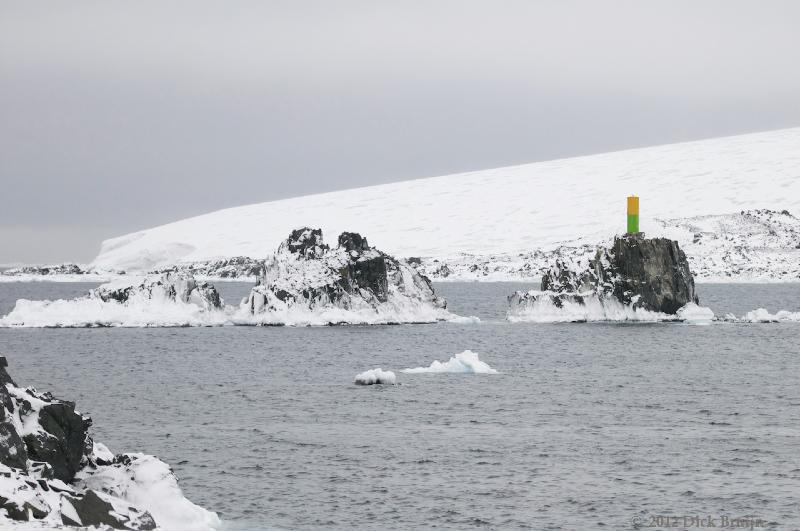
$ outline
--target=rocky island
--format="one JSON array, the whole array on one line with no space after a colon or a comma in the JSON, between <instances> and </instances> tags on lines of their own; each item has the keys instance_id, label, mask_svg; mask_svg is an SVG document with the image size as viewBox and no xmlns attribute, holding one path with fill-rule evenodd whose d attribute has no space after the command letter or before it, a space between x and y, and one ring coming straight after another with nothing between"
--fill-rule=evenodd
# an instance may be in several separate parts
<instances>
[{"instance_id":1,"label":"rocky island","mask_svg":"<svg viewBox=\"0 0 800 531\"><path fill-rule=\"evenodd\" d=\"M645 238L640 235L627 235L616 238L610 248L601 247L587 264L557 259L554 267L546 271L542 277L540 290L524 292L518 291L509 297L509 320L558 320L575 321L598 320L646 320L679 319L690 311L696 314L698 302L693 276L686 257L677 242L664 238Z\"/></svg>"},{"instance_id":2,"label":"rocky island","mask_svg":"<svg viewBox=\"0 0 800 531\"><path fill-rule=\"evenodd\" d=\"M370 246L366 238L357 233L344 232L339 235L336 248L332 248L324 243L321 229L305 228L295 229L265 263L263 273L245 303L245 309L259 324L386 324L432 322L451 319L453 315L446 311L446 302L435 294L429 279L404 262Z\"/></svg>"}]
</instances>

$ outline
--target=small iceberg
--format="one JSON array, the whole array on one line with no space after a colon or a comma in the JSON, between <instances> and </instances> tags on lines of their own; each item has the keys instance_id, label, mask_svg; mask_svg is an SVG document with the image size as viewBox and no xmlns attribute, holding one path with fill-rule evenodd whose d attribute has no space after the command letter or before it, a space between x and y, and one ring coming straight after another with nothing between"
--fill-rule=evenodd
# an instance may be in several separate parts
<instances>
[{"instance_id":1,"label":"small iceberg","mask_svg":"<svg viewBox=\"0 0 800 531\"><path fill-rule=\"evenodd\" d=\"M688 303L677 311L676 315L679 320L691 324L696 324L703 325L710 324L715 318L714 312L710 308L700 306L694 303Z\"/></svg>"},{"instance_id":2,"label":"small iceberg","mask_svg":"<svg viewBox=\"0 0 800 531\"><path fill-rule=\"evenodd\" d=\"M800 312L793 312L781 310L773 314L764 308L760 308L748 312L741 317L738 317L731 313L726 314L722 320L732 322L757 323L797 322L800 322Z\"/></svg>"},{"instance_id":3,"label":"small iceberg","mask_svg":"<svg viewBox=\"0 0 800 531\"><path fill-rule=\"evenodd\" d=\"M498 371L489 366L488 364L480 360L478 354L470 350L466 350L453 356L446 362L442 362L435 360L427 367L409 368L400 371L407 374L439 373L498 374Z\"/></svg>"},{"instance_id":4,"label":"small iceberg","mask_svg":"<svg viewBox=\"0 0 800 531\"><path fill-rule=\"evenodd\" d=\"M355 385L374 385L379 384L392 385L396 385L396 376L394 372L390 371L385 371L380 368L370 369L356 375L354 381Z\"/></svg>"}]
</instances>

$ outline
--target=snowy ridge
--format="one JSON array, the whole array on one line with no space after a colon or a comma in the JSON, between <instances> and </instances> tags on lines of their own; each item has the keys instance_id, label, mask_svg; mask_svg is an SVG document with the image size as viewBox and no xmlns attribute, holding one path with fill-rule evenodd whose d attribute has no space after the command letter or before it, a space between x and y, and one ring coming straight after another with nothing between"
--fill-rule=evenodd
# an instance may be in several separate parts
<instances>
[{"instance_id":1,"label":"snowy ridge","mask_svg":"<svg viewBox=\"0 0 800 531\"><path fill-rule=\"evenodd\" d=\"M310 225L335 234L345 230L369 230L371 239L391 255L409 257L454 258L464 254L480 257L500 256L512 261L519 253L548 252L560 246L597 245L625 228L625 195L638 194L642 202L641 229L652 236L664 226L658 221L736 213L746 209L767 209L800 212L800 128L683 143L493 169L294 198L222 210L105 241L92 266L98 269L145 271L169 266L241 256L260 258L276 247L292 227Z\"/></svg>"}]
</instances>

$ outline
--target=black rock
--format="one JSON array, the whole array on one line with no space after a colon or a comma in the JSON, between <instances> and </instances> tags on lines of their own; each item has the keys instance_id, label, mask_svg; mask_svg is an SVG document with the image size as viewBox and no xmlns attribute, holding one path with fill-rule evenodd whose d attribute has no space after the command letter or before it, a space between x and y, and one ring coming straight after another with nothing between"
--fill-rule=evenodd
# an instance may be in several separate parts
<instances>
[{"instance_id":1,"label":"black rock","mask_svg":"<svg viewBox=\"0 0 800 531\"><path fill-rule=\"evenodd\" d=\"M4 509L9 518L13 520L22 521L38 520L47 516L46 508L42 505L38 505L27 501L19 505L10 500L0 496L0 509Z\"/></svg>"},{"instance_id":2,"label":"black rock","mask_svg":"<svg viewBox=\"0 0 800 531\"><path fill-rule=\"evenodd\" d=\"M549 297L555 306L561 308L565 302L583 304L586 296L597 295L601 300L611 298L633 307L672 315L689 302L699 303L692 273L685 255L676 242L665 238L647 239L636 235L615 238L612 248L600 248L585 269L575 269L560 260L542 275L541 292L518 292L508 298L511 305L522 305L542 297Z\"/></svg>"},{"instance_id":3,"label":"black rock","mask_svg":"<svg viewBox=\"0 0 800 531\"><path fill-rule=\"evenodd\" d=\"M76 412L73 403L58 400L47 397L52 401L40 409L38 419L43 431L27 435L23 437L28 456L31 460L44 462L51 465L54 477L67 483L71 482L79 468L86 449L91 440L87 434L92 421Z\"/></svg>"},{"instance_id":4,"label":"black rock","mask_svg":"<svg viewBox=\"0 0 800 531\"><path fill-rule=\"evenodd\" d=\"M289 237L284 243L289 252L303 256L310 259L317 258L328 250L328 246L323 243L322 230L305 227L293 230Z\"/></svg>"},{"instance_id":5,"label":"black rock","mask_svg":"<svg viewBox=\"0 0 800 531\"><path fill-rule=\"evenodd\" d=\"M25 444L8 418L0 420L0 463L12 468L26 470L28 456ZM5 408L1 411L5 416Z\"/></svg>"},{"instance_id":6,"label":"black rock","mask_svg":"<svg viewBox=\"0 0 800 531\"><path fill-rule=\"evenodd\" d=\"M361 252L370 250L367 240L358 233L344 232L338 236L338 246L348 251Z\"/></svg>"},{"instance_id":7,"label":"black rock","mask_svg":"<svg viewBox=\"0 0 800 531\"><path fill-rule=\"evenodd\" d=\"M142 531L156 529L156 524L151 515L146 512L137 514L135 518L130 518L116 513L112 504L104 500L94 490L88 490L81 496L62 495L62 503L69 503L74 509L80 520L78 523L62 513L62 523L65 525L87 527L93 526L98 527L106 526L116 529L140 530Z\"/></svg>"},{"instance_id":8,"label":"black rock","mask_svg":"<svg viewBox=\"0 0 800 531\"><path fill-rule=\"evenodd\" d=\"M663 238L648 239L632 237L615 238L613 249L608 254L610 261L610 268L604 268L596 260L595 269L602 274L602 281L613 283L613 295L619 300L625 303L631 303L633 298L638 296L635 306L651 311L674 314L683 306L691 302L700 303L695 291L694 280L686 257L676 241Z\"/></svg>"}]
</instances>

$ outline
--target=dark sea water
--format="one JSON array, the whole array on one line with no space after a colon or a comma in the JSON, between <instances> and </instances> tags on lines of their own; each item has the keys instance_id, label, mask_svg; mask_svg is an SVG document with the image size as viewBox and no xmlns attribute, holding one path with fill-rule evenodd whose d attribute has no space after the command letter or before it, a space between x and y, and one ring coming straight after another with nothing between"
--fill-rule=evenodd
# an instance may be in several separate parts
<instances>
[{"instance_id":1,"label":"dark sea water","mask_svg":"<svg viewBox=\"0 0 800 531\"><path fill-rule=\"evenodd\" d=\"M752 516L765 522L759 529L800 529L800 323L769 324L510 324L504 321L506 296L522 284L438 284L454 313L480 316L482 324L312 328L46 329L0 329L0 352L8 357L12 376L22 385L31 385L77 402L80 410L94 417L94 437L114 450L153 453L173 465L190 500L219 513L231 529L474 528L501 529L634 529L636 525L668 527L658 516L714 518ZM800 311L800 285L700 285L701 302L720 314L758 309ZM400 375L399 369L443 361L469 348L502 374L494 375ZM45 299L85 294L89 284L0 284L0 315L8 312L17 298ZM354 374L376 367L395 370L402 386L353 386ZM250 284L219 283L230 303L247 293ZM695 528L688 519L676 528Z\"/></svg>"}]
</instances>

